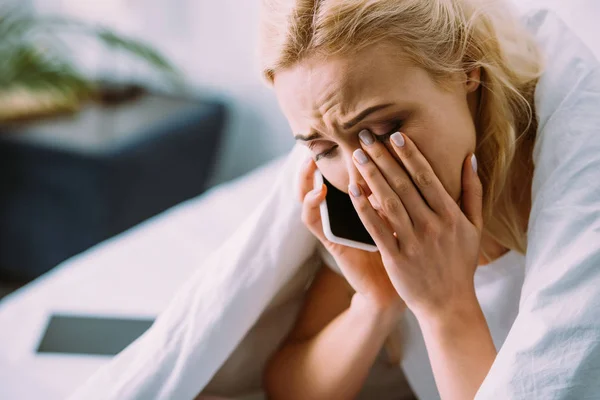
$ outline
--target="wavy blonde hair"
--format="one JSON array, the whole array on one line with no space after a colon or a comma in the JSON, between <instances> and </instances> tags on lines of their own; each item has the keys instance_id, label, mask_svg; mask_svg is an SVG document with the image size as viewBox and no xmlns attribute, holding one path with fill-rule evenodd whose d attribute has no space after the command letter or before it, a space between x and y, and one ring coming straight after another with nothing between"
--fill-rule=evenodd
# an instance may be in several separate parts
<instances>
[{"instance_id":1,"label":"wavy blonde hair","mask_svg":"<svg viewBox=\"0 0 600 400\"><path fill-rule=\"evenodd\" d=\"M479 173L484 189L484 231L502 245L524 254L527 246L526 227L519 212L519 205L530 185L522 185L520 192L507 183L520 180L531 171L516 156L523 144L534 140L537 127L533 102L535 86L542 71L541 55L532 37L519 22L506 1L494 0L263 0L260 48L263 77L272 85L277 71L290 67L307 57L316 56L349 55L380 42L396 43L402 55L427 71L437 84L442 86L452 74L481 68L481 94L476 128L477 134L476 154L479 162Z\"/></svg>"}]
</instances>

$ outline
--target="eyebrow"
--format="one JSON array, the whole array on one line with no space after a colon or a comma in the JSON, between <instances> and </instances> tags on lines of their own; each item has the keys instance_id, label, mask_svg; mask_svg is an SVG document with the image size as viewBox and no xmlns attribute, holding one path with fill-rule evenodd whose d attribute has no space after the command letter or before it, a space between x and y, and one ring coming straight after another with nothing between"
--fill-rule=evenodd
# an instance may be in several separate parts
<instances>
[{"instance_id":1,"label":"eyebrow","mask_svg":"<svg viewBox=\"0 0 600 400\"><path fill-rule=\"evenodd\" d=\"M313 132L308 135L296 134L294 136L295 140L300 141L310 141L322 138L322 135L318 132Z\"/></svg>"},{"instance_id":2,"label":"eyebrow","mask_svg":"<svg viewBox=\"0 0 600 400\"><path fill-rule=\"evenodd\" d=\"M352 128L364 119L369 115L375 112L393 105L391 102L386 104L382 104L370 107L364 110L354 118L349 121L342 124L342 128L346 130ZM304 141L310 141L322 138L322 135L318 132L313 132L307 135L297 134L294 135L295 140Z\"/></svg>"}]
</instances>

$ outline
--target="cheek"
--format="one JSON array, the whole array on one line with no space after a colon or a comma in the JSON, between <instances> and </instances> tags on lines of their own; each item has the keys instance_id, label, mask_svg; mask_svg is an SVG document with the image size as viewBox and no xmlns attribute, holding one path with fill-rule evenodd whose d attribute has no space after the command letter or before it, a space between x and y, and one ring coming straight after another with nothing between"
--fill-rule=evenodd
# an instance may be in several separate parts
<instances>
[{"instance_id":1,"label":"cheek","mask_svg":"<svg viewBox=\"0 0 600 400\"><path fill-rule=\"evenodd\" d=\"M417 135L413 139L430 164L432 168L451 197L457 202L459 198L462 190L462 166L465 159L475 148L475 131L473 123L471 119L457 118L443 121L443 123L437 124L421 134Z\"/></svg>"},{"instance_id":2,"label":"cheek","mask_svg":"<svg viewBox=\"0 0 600 400\"><path fill-rule=\"evenodd\" d=\"M320 170L324 177L338 189L346 193L349 183L349 175L348 170L346 165L340 157L335 157L337 158L331 160L327 160L318 163L319 170Z\"/></svg>"},{"instance_id":3,"label":"cheek","mask_svg":"<svg viewBox=\"0 0 600 400\"><path fill-rule=\"evenodd\" d=\"M434 160L430 162L434 171L439 178L442 184L446 190L455 201L458 201L461 193L462 163L466 155L462 156L466 153L461 146L457 146L457 142L455 142L453 147L440 148L436 155L430 159Z\"/></svg>"}]
</instances>

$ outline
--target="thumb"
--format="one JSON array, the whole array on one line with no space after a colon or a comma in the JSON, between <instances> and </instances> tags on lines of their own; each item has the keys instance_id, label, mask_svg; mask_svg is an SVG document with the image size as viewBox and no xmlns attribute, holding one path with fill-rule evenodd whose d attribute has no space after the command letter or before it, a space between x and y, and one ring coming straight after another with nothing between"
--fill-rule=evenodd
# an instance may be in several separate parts
<instances>
[{"instance_id":1,"label":"thumb","mask_svg":"<svg viewBox=\"0 0 600 400\"><path fill-rule=\"evenodd\" d=\"M482 213L483 203L483 190L481 182L477 173L477 160L475 154L472 154L472 156L467 158L463 164L462 181L462 204L463 212L473 225L477 227L480 233L483 227L483 217Z\"/></svg>"}]
</instances>

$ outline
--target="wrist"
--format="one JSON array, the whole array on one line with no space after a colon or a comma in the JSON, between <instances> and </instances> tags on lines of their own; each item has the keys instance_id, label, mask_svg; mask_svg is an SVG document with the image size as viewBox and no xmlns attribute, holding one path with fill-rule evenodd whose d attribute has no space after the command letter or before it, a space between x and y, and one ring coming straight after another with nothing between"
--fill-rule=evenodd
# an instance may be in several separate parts
<instances>
[{"instance_id":1,"label":"wrist","mask_svg":"<svg viewBox=\"0 0 600 400\"><path fill-rule=\"evenodd\" d=\"M435 333L437 335L462 335L464 332L469 331L478 326L484 325L487 329L487 323L480 305L475 295L456 302L448 302L444 307L423 311L416 311L415 315L423 332Z\"/></svg>"},{"instance_id":2,"label":"wrist","mask_svg":"<svg viewBox=\"0 0 600 400\"><path fill-rule=\"evenodd\" d=\"M357 292L352 299L350 308L355 312L362 315L363 320L368 321L381 330L387 335L392 331L400 320L402 314L406 307L401 300L392 304L382 305L372 301Z\"/></svg>"}]
</instances>

